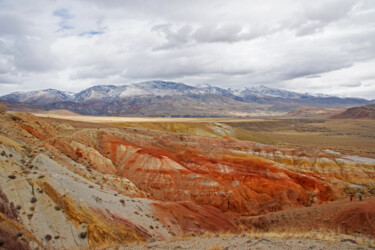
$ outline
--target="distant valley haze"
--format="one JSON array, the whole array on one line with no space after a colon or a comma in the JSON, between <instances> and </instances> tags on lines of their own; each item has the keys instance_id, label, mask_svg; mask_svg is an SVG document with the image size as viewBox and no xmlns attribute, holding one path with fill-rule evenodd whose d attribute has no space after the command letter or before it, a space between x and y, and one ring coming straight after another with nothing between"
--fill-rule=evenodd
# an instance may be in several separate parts
<instances>
[{"instance_id":1,"label":"distant valley haze","mask_svg":"<svg viewBox=\"0 0 375 250\"><path fill-rule=\"evenodd\" d=\"M116 0L102 1L54 1L0 0L0 96L19 91L31 91L51 88L65 91L76 92L98 85L121 85L160 79L166 81L181 82L191 86L198 86L205 83L225 89L253 88L260 85L299 93L322 94L344 97L357 97L371 100L375 98L375 29L375 2L366 0L293 1L289 0L247 1L173 1L169 0L151 1L120 1Z\"/></svg>"}]
</instances>

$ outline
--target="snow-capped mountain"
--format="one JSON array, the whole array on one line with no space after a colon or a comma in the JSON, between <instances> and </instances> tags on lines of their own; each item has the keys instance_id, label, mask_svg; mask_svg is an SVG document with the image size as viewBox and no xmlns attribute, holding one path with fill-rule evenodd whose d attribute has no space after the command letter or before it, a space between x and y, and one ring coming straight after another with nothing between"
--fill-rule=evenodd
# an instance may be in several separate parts
<instances>
[{"instance_id":1,"label":"snow-capped mountain","mask_svg":"<svg viewBox=\"0 0 375 250\"><path fill-rule=\"evenodd\" d=\"M262 85L257 87L253 87L249 90L251 90L256 93L265 95L266 96L276 97L285 98L297 99L302 97L303 96L312 96L308 94L302 94L290 91L273 88L270 88L263 85Z\"/></svg>"},{"instance_id":2,"label":"snow-capped mountain","mask_svg":"<svg viewBox=\"0 0 375 250\"><path fill-rule=\"evenodd\" d=\"M100 85L91 87L77 93L66 92L52 89L26 92L16 92L0 97L1 101L14 105L22 102L22 107L50 109L56 109L61 108L84 114L99 115L124 115L193 116L224 116L235 112L247 113L255 110L262 111L289 111L301 106L334 107L346 107L370 104L368 100L356 98L342 98L331 96L316 96L308 94L303 94L264 86L236 89L225 89L207 84L199 85L195 87L180 83L165 81L149 81L119 86L109 85Z\"/></svg>"},{"instance_id":3,"label":"snow-capped mountain","mask_svg":"<svg viewBox=\"0 0 375 250\"><path fill-rule=\"evenodd\" d=\"M75 98L75 93L63 91L61 91L53 89L47 89L43 90L24 92L14 92L8 95L1 97L0 98L2 100L12 101L16 102L29 103L46 104L54 102L65 101L73 101Z\"/></svg>"}]
</instances>

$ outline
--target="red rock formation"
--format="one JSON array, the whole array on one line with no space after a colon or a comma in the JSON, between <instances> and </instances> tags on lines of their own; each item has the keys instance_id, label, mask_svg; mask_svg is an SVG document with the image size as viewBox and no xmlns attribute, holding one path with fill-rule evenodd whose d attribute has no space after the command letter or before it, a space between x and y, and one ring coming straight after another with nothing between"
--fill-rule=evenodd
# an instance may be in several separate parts
<instances>
[{"instance_id":1,"label":"red rock formation","mask_svg":"<svg viewBox=\"0 0 375 250\"><path fill-rule=\"evenodd\" d=\"M204 152L198 152L194 155L188 154L174 153L168 150L160 149L156 150L138 147L113 136L104 135L101 142L102 152L106 152L116 167L116 174L128 178L138 187L158 199L174 201L192 201L200 205L209 205L217 207L223 211L250 215L273 211L292 206L310 205L315 197L322 201L335 199L335 193L330 187L317 179L277 168L273 164L258 157L245 158L222 155L216 158L204 157Z\"/></svg>"},{"instance_id":2,"label":"red rock formation","mask_svg":"<svg viewBox=\"0 0 375 250\"><path fill-rule=\"evenodd\" d=\"M51 133L49 138L41 137L45 130L39 127L41 123L33 121L26 124L34 124L35 130L34 135L42 139L50 141L60 150L83 164L88 165L105 174L115 174L129 179L141 190L158 199L172 201L191 201L197 204L214 206L225 212L235 213L245 215L251 215L274 211L294 206L309 205L317 201L328 201L336 198L335 192L327 184L317 178L281 169L272 163L259 157L247 155L236 154L232 151L245 151L262 152L276 149L249 142L234 140L152 132L143 130L143 136L138 134L138 130L128 129L117 132L98 130L77 130L73 136L55 137ZM275 159L283 162L283 156ZM58 134L57 128L50 128Z\"/></svg>"}]
</instances>

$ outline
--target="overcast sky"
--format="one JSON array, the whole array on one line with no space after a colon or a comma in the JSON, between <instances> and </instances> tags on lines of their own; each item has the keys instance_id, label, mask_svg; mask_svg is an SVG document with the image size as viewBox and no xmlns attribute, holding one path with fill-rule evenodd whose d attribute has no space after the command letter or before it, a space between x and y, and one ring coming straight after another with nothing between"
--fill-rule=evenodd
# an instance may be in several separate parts
<instances>
[{"instance_id":1,"label":"overcast sky","mask_svg":"<svg viewBox=\"0 0 375 250\"><path fill-rule=\"evenodd\" d=\"M263 85L300 92L321 93L375 99L375 0L369 0L258 0L195 0L71 0L37 0L0 0L0 96L9 92L53 88L72 91L78 91L97 84L110 84L119 85L155 79L183 82L190 85L206 83L225 88L249 87Z\"/></svg>"}]
</instances>

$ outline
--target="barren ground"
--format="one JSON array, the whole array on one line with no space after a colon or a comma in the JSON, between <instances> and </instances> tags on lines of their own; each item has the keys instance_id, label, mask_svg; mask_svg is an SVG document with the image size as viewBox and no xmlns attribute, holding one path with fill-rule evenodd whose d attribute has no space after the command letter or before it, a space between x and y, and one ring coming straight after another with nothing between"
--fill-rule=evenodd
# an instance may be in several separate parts
<instances>
[{"instance_id":1,"label":"barren ground","mask_svg":"<svg viewBox=\"0 0 375 250\"><path fill-rule=\"evenodd\" d=\"M239 249L298 249L302 250L307 249L333 249L337 250L348 249L373 249L370 247L358 245L356 241L349 237L341 234L342 240L340 241L335 241L301 238L285 238L269 237L249 236L244 234L240 236L225 236L207 237L205 238L199 237L169 241L153 241L141 244L135 244L124 246L120 246L114 249L122 250L131 249L169 249L173 250L182 249L222 250Z\"/></svg>"}]
</instances>

